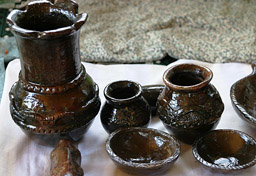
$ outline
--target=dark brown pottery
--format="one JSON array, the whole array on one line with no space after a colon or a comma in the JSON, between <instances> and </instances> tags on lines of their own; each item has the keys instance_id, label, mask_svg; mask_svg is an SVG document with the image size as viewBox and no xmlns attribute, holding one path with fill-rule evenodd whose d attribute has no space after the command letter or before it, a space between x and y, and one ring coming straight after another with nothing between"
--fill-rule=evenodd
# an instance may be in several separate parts
<instances>
[{"instance_id":1,"label":"dark brown pottery","mask_svg":"<svg viewBox=\"0 0 256 176\"><path fill-rule=\"evenodd\" d=\"M256 128L256 60L252 65L252 69L253 69L252 73L248 76L238 81L232 85L230 93L231 99L233 103L235 109L243 120L244 120L253 127Z\"/></svg>"},{"instance_id":2,"label":"dark brown pottery","mask_svg":"<svg viewBox=\"0 0 256 176\"><path fill-rule=\"evenodd\" d=\"M68 0L57 0L54 5L48 1L37 1L30 3L25 11L13 10L6 19L16 39L20 55L21 71L19 75L19 80L12 87L9 95L10 99L10 109L12 117L16 124L22 128L26 134L33 136L39 136L45 139L66 138L77 140L86 132L100 108L100 100L98 94L98 87L87 73L80 60L79 41L79 36L80 30L87 18L86 13L81 14L77 14L78 6L74 1Z\"/></svg>"},{"instance_id":3,"label":"dark brown pottery","mask_svg":"<svg viewBox=\"0 0 256 176\"><path fill-rule=\"evenodd\" d=\"M121 127L146 127L150 124L151 116L150 108L146 100L142 96L142 90L141 85L137 83L132 81L128 81L124 80L125 81L119 81L111 83L105 87L104 91L104 95L106 99L106 101L102 108L100 116L101 116L101 121L104 128L108 133L110 133Z\"/></svg>"},{"instance_id":4,"label":"dark brown pottery","mask_svg":"<svg viewBox=\"0 0 256 176\"><path fill-rule=\"evenodd\" d=\"M76 146L72 144L72 141L66 140L60 140L57 144L53 151L52 150L50 158L51 160L51 176L82 176L84 175L83 170L80 165L81 163L81 155L80 151L76 148Z\"/></svg>"},{"instance_id":5,"label":"dark brown pottery","mask_svg":"<svg viewBox=\"0 0 256 176\"><path fill-rule=\"evenodd\" d=\"M192 144L196 138L202 135L206 132L210 130L215 128L219 121L222 113L224 109L224 105L218 92L214 86L208 82L212 81L211 80L213 75L210 69L202 66L191 64L181 64L172 67L165 71L163 76L163 80L165 84L165 88L161 93L158 98L157 104L158 112L159 116L163 123L169 131L173 133L177 138L183 142L188 144Z\"/></svg>"},{"instance_id":6,"label":"dark brown pottery","mask_svg":"<svg viewBox=\"0 0 256 176\"><path fill-rule=\"evenodd\" d=\"M246 134L242 132L234 130L215 130L210 132L204 136L195 141L192 151L195 158L198 161L206 167L218 172L224 172L236 171L250 167L256 164L256 142L253 138Z\"/></svg>"},{"instance_id":7,"label":"dark brown pottery","mask_svg":"<svg viewBox=\"0 0 256 176\"><path fill-rule=\"evenodd\" d=\"M164 85L145 85L147 86L142 86L142 96L146 99L149 104L151 109L151 113L153 116L156 115L156 105L157 99L159 95L164 88Z\"/></svg>"},{"instance_id":8,"label":"dark brown pottery","mask_svg":"<svg viewBox=\"0 0 256 176\"><path fill-rule=\"evenodd\" d=\"M180 154L180 145L177 139L173 136L169 134L155 129L145 128L126 128L120 129L110 134L109 138L107 139L106 146L106 151L110 157L118 167L126 172L131 174L144 175L159 175L164 172L168 170L174 163L178 158Z\"/></svg>"}]
</instances>

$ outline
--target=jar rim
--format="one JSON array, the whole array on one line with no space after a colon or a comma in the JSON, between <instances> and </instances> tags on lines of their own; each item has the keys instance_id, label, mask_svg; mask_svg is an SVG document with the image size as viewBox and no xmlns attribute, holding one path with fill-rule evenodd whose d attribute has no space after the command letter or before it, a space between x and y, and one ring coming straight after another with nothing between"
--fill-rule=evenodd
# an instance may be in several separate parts
<instances>
[{"instance_id":1,"label":"jar rim","mask_svg":"<svg viewBox=\"0 0 256 176\"><path fill-rule=\"evenodd\" d=\"M104 95L106 99L114 103L124 102L128 102L132 101L140 96L141 96L142 92L142 88L140 84L136 82L128 80L122 80L120 81L116 81L109 84L104 88ZM115 95L113 95L113 92L117 90L118 88L120 91L124 91L128 89L129 89L133 91L130 96L121 97L119 98Z\"/></svg>"},{"instance_id":2,"label":"jar rim","mask_svg":"<svg viewBox=\"0 0 256 176\"><path fill-rule=\"evenodd\" d=\"M163 76L163 80L166 86L174 90L179 91L188 91L193 92L201 89L208 85L211 80L213 76L213 72L207 67L194 64L178 64L180 65L175 65L169 68L164 72ZM174 76L181 73L192 74L194 74L193 73L198 75L202 79L201 81L194 84L188 85L181 85L177 84L172 81L171 81Z\"/></svg>"},{"instance_id":3,"label":"jar rim","mask_svg":"<svg viewBox=\"0 0 256 176\"><path fill-rule=\"evenodd\" d=\"M76 31L80 30L80 29L86 21L87 19L87 14L85 13L79 14L77 13L78 5L77 3L71 0L66 2L58 2L58 1L54 4L49 1L44 0L40 1L34 1L29 3L25 11L19 10L15 10L11 11L9 15L7 16L6 21L13 33L21 36L29 38L42 39L57 38L61 37L65 35L69 35ZM17 20L23 16L30 16L29 13L33 13L34 11L38 11L39 16L38 17L42 15L45 15L45 13L50 13L47 15L49 15L54 12L58 11L58 14L67 17L66 14L70 14L71 15L73 19L69 19L69 20L71 24L58 27L51 29L39 30L26 28L21 26L20 24L17 24ZM68 3L70 4L66 4L66 8L64 3Z\"/></svg>"}]
</instances>

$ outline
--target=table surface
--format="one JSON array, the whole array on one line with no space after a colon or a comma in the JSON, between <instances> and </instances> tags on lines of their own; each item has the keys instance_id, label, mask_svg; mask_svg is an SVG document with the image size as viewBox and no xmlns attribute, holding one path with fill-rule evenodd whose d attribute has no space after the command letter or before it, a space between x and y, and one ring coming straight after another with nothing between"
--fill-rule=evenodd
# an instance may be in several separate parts
<instances>
[{"instance_id":1,"label":"table surface","mask_svg":"<svg viewBox=\"0 0 256 176\"><path fill-rule=\"evenodd\" d=\"M251 69L249 64L232 63L220 64L212 64L190 60L179 60L167 66L143 64L110 65L106 65L83 63L87 71L99 86L100 90L100 94L102 105L105 100L103 93L103 89L108 83L119 80L131 80L136 81L142 85L157 84L162 84L162 76L164 71L169 67L175 64L184 63L193 63L203 65L208 67L212 70L214 75L211 83L216 87L220 94L225 105L225 109L223 113L217 129L234 129L242 131L255 138L256 136L256 129L252 129L248 124L241 119L235 111L232 106L229 93L231 85L238 80L251 73ZM0 147L1 151L0 160L0 175L11 176L17 175L22 176L42 176L49 175L50 165L50 153L54 147L36 143L28 138L12 120L9 110L9 104L8 93L13 83L17 81L20 68L19 60L13 60L8 66L6 72L6 77L2 100L0 106ZM117 168L110 159L105 151L105 142L108 136L104 130L100 122L99 113L95 119L92 126L79 143L78 147L82 154L82 161L81 165L84 171L85 175L90 176L127 176L127 174ZM173 175L177 176L186 175L196 176L221 175L221 174L213 172L207 169L195 160L192 154L191 146L182 144L180 157L170 170L165 175ZM226 174L227 175L236 175L251 176L256 173L256 168L255 166L238 173ZM159 119L156 118L151 121L150 127L165 131L167 131Z\"/></svg>"}]
</instances>

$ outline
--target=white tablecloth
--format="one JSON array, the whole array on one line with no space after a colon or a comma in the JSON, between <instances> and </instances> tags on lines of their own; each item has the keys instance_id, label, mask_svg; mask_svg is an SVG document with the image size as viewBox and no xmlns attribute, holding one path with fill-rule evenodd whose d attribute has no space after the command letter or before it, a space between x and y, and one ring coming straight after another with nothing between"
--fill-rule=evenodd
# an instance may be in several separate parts
<instances>
[{"instance_id":1,"label":"white tablecloth","mask_svg":"<svg viewBox=\"0 0 256 176\"><path fill-rule=\"evenodd\" d=\"M238 129L256 138L256 130L249 127L246 122L240 119L232 107L229 94L231 85L238 80L251 73L250 65L246 64L231 63L225 64L212 64L189 60L180 60L167 66L138 64L134 65L104 65L84 63L87 71L93 78L100 88L100 94L102 105L105 100L103 93L104 88L109 82L120 80L131 80L139 82L141 85L158 84L162 84L162 75L165 70L173 64L184 63L195 63L209 67L213 71L214 75L212 82L218 90L225 105L225 109L217 129ZM0 108L0 176L42 176L49 175L50 165L50 153L54 147L40 145L27 137L13 121L10 115L8 94L12 85L18 78L18 73L20 69L20 65L19 60L14 60L8 66L6 73L6 77L2 100ZM86 176L127 176L127 174L117 168L110 159L105 151L105 142L108 136L104 130L100 122L100 118L98 113L89 131L84 136L83 140L79 142L78 147L82 154L82 161L81 165ZM191 151L191 146L182 144L181 154L179 158L172 168L164 175L184 176L197 176L220 175L205 168L199 163L194 158ZM256 171L256 166L255 166L235 175L251 176L255 175ZM155 119L151 122L150 127L166 131L162 123Z\"/></svg>"}]
</instances>

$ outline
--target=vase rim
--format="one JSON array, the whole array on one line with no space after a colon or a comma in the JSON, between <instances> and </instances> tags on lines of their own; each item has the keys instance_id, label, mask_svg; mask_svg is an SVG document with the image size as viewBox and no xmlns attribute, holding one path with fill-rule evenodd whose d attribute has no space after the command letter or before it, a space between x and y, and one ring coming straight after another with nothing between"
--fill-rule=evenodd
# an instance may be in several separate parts
<instances>
[{"instance_id":1,"label":"vase rim","mask_svg":"<svg viewBox=\"0 0 256 176\"><path fill-rule=\"evenodd\" d=\"M128 103L136 99L140 96L141 96L142 92L142 88L140 84L136 82L128 80L122 80L120 81L116 81L109 84L105 87L104 91L104 95L106 99L113 103ZM122 91L125 89L129 89L133 90L133 92L131 96L124 97L118 98L114 95L113 97L113 91L115 91L118 89Z\"/></svg>"},{"instance_id":2,"label":"vase rim","mask_svg":"<svg viewBox=\"0 0 256 176\"><path fill-rule=\"evenodd\" d=\"M199 90L207 86L212 79L213 75L213 72L207 67L194 64L189 64L185 63L187 64L181 64L175 65L169 68L164 72L163 77L163 81L167 87L171 88L173 90L179 91L183 91L194 92ZM177 74L182 74L182 73L190 75L192 74L196 74L199 78L199 75L201 79L200 81L190 85L181 85L177 84L170 80Z\"/></svg>"},{"instance_id":3,"label":"vase rim","mask_svg":"<svg viewBox=\"0 0 256 176\"><path fill-rule=\"evenodd\" d=\"M34 1L29 3L27 7L24 11L20 10L12 10L8 16L7 15L6 21L13 33L24 37L38 39L48 39L57 38L72 34L74 32L78 31L83 25L86 22L88 15L85 13L78 14L77 12L78 6L76 2L72 0L57 0L55 4L51 2L46 0L41 0L43 1ZM57 12L64 17L64 16L67 18L72 16L73 20L69 19L70 25L63 26L52 29L41 30L31 29L25 28L18 24L17 23L21 16L25 16L27 14L31 13L31 11L40 11L37 13L43 13L40 15L44 15L45 11L43 10L47 10L49 17L53 12ZM65 3L70 3L66 6L65 8Z\"/></svg>"}]
</instances>

